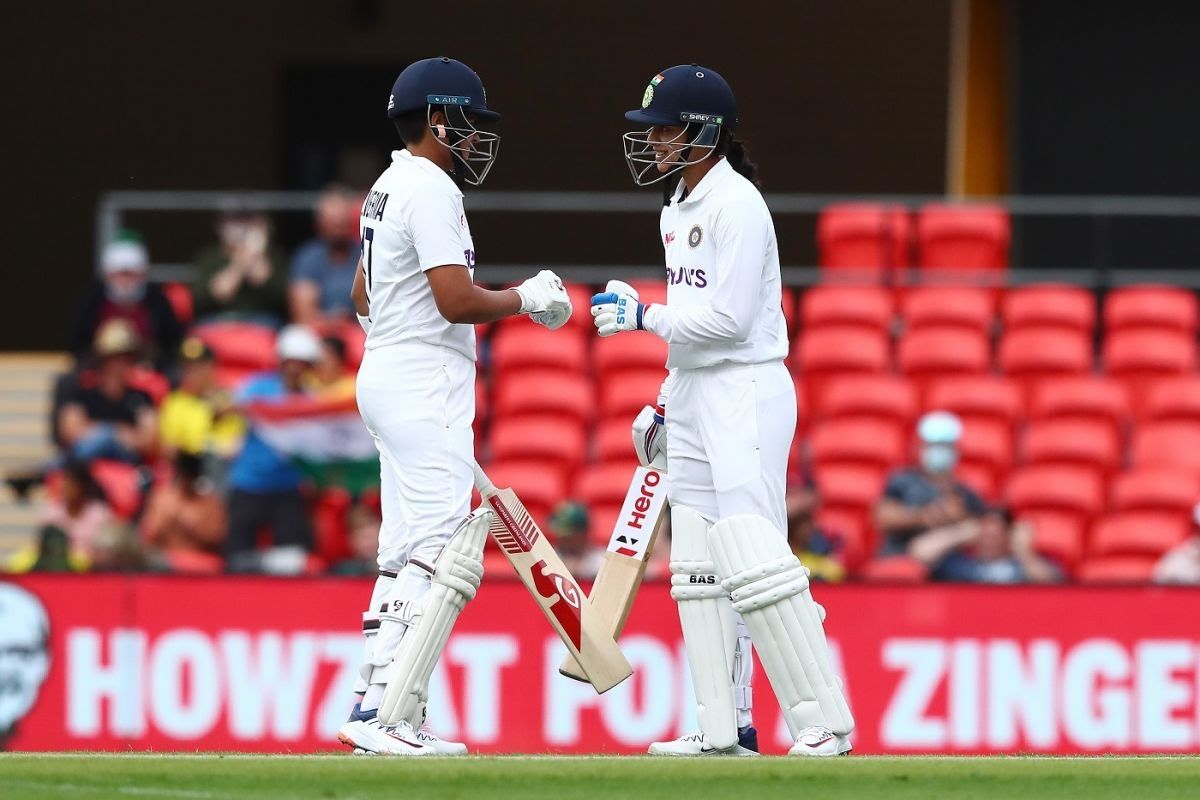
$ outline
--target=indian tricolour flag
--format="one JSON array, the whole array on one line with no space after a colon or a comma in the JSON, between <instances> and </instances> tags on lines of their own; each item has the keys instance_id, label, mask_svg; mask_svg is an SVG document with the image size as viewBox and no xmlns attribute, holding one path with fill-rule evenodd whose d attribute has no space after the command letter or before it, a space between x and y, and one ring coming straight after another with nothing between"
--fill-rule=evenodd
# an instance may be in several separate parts
<instances>
[{"instance_id":1,"label":"indian tricolour flag","mask_svg":"<svg viewBox=\"0 0 1200 800\"><path fill-rule=\"evenodd\" d=\"M379 483L379 462L376 447L359 414L354 398L330 399L298 396L279 403L251 403L244 409L256 433L273 448L291 459L320 486L341 486L355 493Z\"/></svg>"}]
</instances>

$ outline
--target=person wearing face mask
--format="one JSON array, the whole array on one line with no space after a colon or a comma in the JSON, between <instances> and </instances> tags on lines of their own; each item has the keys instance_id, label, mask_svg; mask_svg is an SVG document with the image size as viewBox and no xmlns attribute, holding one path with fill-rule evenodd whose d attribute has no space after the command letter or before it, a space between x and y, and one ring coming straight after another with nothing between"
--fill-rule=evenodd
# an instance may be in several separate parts
<instances>
[{"instance_id":1,"label":"person wearing face mask","mask_svg":"<svg viewBox=\"0 0 1200 800\"><path fill-rule=\"evenodd\" d=\"M920 533L982 515L986 509L985 503L975 492L954 477L954 469L958 462L958 444L962 435L962 425L958 417L946 411L934 411L923 416L918 423L918 465L894 472L888 479L883 495L875 509L875 523L883 535L882 555L894 555L906 552L910 541Z\"/></svg>"},{"instance_id":2,"label":"person wearing face mask","mask_svg":"<svg viewBox=\"0 0 1200 800\"><path fill-rule=\"evenodd\" d=\"M91 354L93 343L101 326L113 319L121 319L130 324L147 351L146 355L160 367L178 350L184 331L167 298L159 286L148 281L148 254L142 242L126 237L109 243L103 250L100 276L87 293L73 317L70 348L80 362L85 361Z\"/></svg>"}]
</instances>

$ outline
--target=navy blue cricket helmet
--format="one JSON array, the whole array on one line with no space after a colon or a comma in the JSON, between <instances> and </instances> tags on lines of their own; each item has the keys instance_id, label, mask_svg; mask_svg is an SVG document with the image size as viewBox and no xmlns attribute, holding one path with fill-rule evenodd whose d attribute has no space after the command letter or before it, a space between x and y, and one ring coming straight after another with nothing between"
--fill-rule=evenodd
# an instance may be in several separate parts
<instances>
[{"instance_id":1,"label":"navy blue cricket helmet","mask_svg":"<svg viewBox=\"0 0 1200 800\"><path fill-rule=\"evenodd\" d=\"M475 127L475 121L495 121L501 115L487 107L484 86L477 73L461 62L445 57L424 59L411 64L402 71L395 81L388 103L388 117L395 118L410 112L424 109L438 142L451 150L456 160L455 178L472 185L482 183L498 155L499 135ZM432 125L433 111L443 111L448 124Z\"/></svg>"},{"instance_id":2,"label":"navy blue cricket helmet","mask_svg":"<svg viewBox=\"0 0 1200 800\"><path fill-rule=\"evenodd\" d=\"M665 169L660 169L660 161L649 140L649 130L624 133L626 158L636 183L646 185L656 182L692 163L697 163L708 157L717 145L721 132L734 130L737 123L737 106L735 96L727 81L715 70L695 64L674 66L659 73L650 80L643 94L641 108L628 111L625 115L627 120L649 126L684 126L683 132L676 139L666 143L677 145L678 160Z\"/></svg>"}]
</instances>

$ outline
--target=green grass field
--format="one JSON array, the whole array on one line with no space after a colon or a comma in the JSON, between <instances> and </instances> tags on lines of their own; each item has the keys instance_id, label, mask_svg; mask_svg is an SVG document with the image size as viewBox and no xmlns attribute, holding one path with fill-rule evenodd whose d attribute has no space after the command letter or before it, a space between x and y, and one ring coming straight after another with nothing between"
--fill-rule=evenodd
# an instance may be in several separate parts
<instances>
[{"instance_id":1,"label":"green grass field","mask_svg":"<svg viewBox=\"0 0 1200 800\"><path fill-rule=\"evenodd\" d=\"M1200 797L1200 758L902 758L856 757L816 761L784 758L679 760L636 758L523 757L404 760L333 755L312 757L216 755L34 755L0 754L0 795L4 800L106 797L124 797L199 800L234 798L336 798L340 800L380 800L399 797L504 799L509 798L637 798L670 797L680 800L759 800L763 798L914 798L1083 798L1087 800Z\"/></svg>"}]
</instances>

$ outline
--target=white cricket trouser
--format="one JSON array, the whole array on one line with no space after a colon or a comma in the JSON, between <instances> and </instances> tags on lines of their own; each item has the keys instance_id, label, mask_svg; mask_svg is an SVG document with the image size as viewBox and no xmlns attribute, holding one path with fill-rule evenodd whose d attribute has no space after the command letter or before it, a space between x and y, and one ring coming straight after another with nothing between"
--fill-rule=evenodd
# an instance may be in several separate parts
<instances>
[{"instance_id":1,"label":"white cricket trouser","mask_svg":"<svg viewBox=\"0 0 1200 800\"><path fill-rule=\"evenodd\" d=\"M413 557L430 566L469 511L473 478L474 447L472 426L475 410L475 363L460 353L445 347L415 343L403 343L367 350L357 376L357 400L361 415L381 454L381 497L382 517L378 563L381 570L398 571Z\"/></svg>"},{"instance_id":2,"label":"white cricket trouser","mask_svg":"<svg viewBox=\"0 0 1200 800\"><path fill-rule=\"evenodd\" d=\"M668 457L668 498L671 504L689 507L713 523L736 514L756 514L765 517L781 531L786 531L785 495L788 454L795 433L797 408L795 386L782 360L760 364L725 364L696 369L678 369L672 382L666 408L666 426Z\"/></svg>"}]
</instances>

